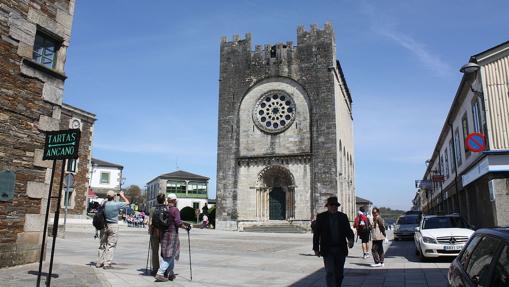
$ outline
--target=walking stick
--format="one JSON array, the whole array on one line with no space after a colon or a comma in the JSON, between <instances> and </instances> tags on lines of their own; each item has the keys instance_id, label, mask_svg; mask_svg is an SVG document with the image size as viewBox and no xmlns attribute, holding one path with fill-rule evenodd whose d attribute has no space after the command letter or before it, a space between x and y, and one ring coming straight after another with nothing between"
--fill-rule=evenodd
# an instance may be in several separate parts
<instances>
[{"instance_id":1,"label":"walking stick","mask_svg":"<svg viewBox=\"0 0 509 287\"><path fill-rule=\"evenodd\" d=\"M148 271L150 275L151 269L149 272L149 262L151 247L151 243L152 237L150 236L148 248L147 259L145 273L146 275Z\"/></svg>"},{"instance_id":2,"label":"walking stick","mask_svg":"<svg viewBox=\"0 0 509 287\"><path fill-rule=\"evenodd\" d=\"M190 231L191 230L187 229L188 238L189 254L190 271L190 278L192 282L192 273L191 258L191 254L190 239Z\"/></svg>"}]
</instances>

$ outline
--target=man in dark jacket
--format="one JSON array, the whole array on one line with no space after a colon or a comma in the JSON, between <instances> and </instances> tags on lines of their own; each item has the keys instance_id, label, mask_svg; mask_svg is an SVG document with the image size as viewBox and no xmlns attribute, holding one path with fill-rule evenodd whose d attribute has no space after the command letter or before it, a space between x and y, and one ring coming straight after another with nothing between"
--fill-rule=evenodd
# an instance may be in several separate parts
<instances>
[{"instance_id":1,"label":"man in dark jacket","mask_svg":"<svg viewBox=\"0 0 509 287\"><path fill-rule=\"evenodd\" d=\"M318 214L313 231L313 249L317 257L323 256L326 273L326 279L327 287L338 287L342 284L345 259L348 254L347 241L348 239L348 247L352 249L354 241L354 234L350 226L348 218L344 213L338 211L339 203L337 197L331 197L327 199L326 207L328 211Z\"/></svg>"}]
</instances>

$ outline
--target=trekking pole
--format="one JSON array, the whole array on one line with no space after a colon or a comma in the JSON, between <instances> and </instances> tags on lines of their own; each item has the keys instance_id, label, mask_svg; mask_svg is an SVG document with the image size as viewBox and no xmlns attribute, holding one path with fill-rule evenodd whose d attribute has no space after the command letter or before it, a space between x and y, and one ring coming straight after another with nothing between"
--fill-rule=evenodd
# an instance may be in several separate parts
<instances>
[{"instance_id":1,"label":"trekking pole","mask_svg":"<svg viewBox=\"0 0 509 287\"><path fill-rule=\"evenodd\" d=\"M192 282L192 273L191 258L191 254L190 239L190 231L191 230L187 229L188 238L189 254L190 271L190 278Z\"/></svg>"},{"instance_id":2,"label":"trekking pole","mask_svg":"<svg viewBox=\"0 0 509 287\"><path fill-rule=\"evenodd\" d=\"M145 272L146 272L145 274L147 274L148 271L148 274L150 274L151 270L149 272L148 266L149 268L149 262L151 247L151 241L152 237L150 235L148 248L147 259Z\"/></svg>"}]
</instances>

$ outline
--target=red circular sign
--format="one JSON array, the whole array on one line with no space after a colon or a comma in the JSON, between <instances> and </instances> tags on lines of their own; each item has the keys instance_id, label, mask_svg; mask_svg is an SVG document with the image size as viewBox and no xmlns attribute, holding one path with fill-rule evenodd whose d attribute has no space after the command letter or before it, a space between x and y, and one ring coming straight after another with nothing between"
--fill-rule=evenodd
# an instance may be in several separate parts
<instances>
[{"instance_id":1,"label":"red circular sign","mask_svg":"<svg viewBox=\"0 0 509 287\"><path fill-rule=\"evenodd\" d=\"M486 149L486 143L485 136L481 133L475 132L473 133L469 134L465 140L465 145L468 150L474 152L480 152Z\"/></svg>"}]
</instances>

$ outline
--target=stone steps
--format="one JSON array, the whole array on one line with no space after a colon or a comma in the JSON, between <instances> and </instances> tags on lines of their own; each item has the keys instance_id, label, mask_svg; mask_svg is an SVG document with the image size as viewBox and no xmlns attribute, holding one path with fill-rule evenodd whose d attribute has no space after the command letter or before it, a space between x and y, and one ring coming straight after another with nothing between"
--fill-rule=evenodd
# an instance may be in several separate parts
<instances>
[{"instance_id":1,"label":"stone steps","mask_svg":"<svg viewBox=\"0 0 509 287\"><path fill-rule=\"evenodd\" d=\"M247 226L243 228L244 233L245 232L252 232L273 233L306 233L307 231L303 228L299 226L290 224L267 224L265 225L261 225Z\"/></svg>"}]
</instances>

